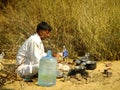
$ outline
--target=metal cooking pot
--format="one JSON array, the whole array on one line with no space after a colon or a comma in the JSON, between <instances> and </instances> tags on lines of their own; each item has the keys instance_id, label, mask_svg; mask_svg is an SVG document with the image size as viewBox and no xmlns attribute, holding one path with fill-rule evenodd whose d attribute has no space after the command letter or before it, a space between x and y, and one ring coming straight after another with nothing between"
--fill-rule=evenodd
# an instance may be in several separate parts
<instances>
[{"instance_id":1,"label":"metal cooking pot","mask_svg":"<svg viewBox=\"0 0 120 90\"><path fill-rule=\"evenodd\" d=\"M86 69L88 70L92 70L96 69L96 61L87 61L86 64Z\"/></svg>"},{"instance_id":2,"label":"metal cooking pot","mask_svg":"<svg viewBox=\"0 0 120 90\"><path fill-rule=\"evenodd\" d=\"M77 70L81 70L87 68L84 66L76 66L75 69Z\"/></svg>"}]
</instances>

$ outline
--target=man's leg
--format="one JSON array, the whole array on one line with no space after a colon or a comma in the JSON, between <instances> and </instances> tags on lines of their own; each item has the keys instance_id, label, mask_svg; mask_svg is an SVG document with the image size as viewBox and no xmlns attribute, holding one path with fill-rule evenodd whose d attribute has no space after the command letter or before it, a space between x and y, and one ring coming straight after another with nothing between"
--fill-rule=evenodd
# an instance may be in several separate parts
<instances>
[{"instance_id":1,"label":"man's leg","mask_svg":"<svg viewBox=\"0 0 120 90\"><path fill-rule=\"evenodd\" d=\"M35 74L36 75L38 72L38 64L31 65L21 64L23 65L19 66L17 70L16 69L17 74L21 77L26 81L29 80L27 81L31 81L31 80Z\"/></svg>"}]
</instances>

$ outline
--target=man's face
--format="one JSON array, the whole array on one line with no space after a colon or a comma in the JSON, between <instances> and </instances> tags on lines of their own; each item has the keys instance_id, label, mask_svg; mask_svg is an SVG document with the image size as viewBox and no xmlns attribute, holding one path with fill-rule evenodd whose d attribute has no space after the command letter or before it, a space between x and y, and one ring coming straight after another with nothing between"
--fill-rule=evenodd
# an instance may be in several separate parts
<instances>
[{"instance_id":1,"label":"man's face","mask_svg":"<svg viewBox=\"0 0 120 90\"><path fill-rule=\"evenodd\" d=\"M42 30L38 32L38 34L42 40L43 40L50 37L50 31L46 30Z\"/></svg>"}]
</instances>

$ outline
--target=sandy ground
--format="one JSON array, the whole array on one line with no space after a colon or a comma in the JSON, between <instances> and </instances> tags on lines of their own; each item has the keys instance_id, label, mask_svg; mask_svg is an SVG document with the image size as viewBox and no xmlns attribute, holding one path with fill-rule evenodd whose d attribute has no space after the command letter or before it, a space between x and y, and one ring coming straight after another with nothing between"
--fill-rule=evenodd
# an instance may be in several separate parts
<instances>
[{"instance_id":1,"label":"sandy ground","mask_svg":"<svg viewBox=\"0 0 120 90\"><path fill-rule=\"evenodd\" d=\"M77 79L72 78L69 80L64 82L63 79L64 78L58 79L57 80L56 84L55 86L47 87L37 86L37 79L38 78L34 79L34 82L30 82L28 83L21 81L16 81L13 83L6 83L4 87L0 89L1 90L120 90L120 61L103 62L101 61L102 62L97 62L97 68L94 70L88 70L89 76L90 76L87 81L85 79L81 79L79 82ZM104 66L107 64L111 63L110 64L112 65L110 67L112 71L112 76L107 77L104 75L102 73L106 67Z\"/></svg>"}]
</instances>

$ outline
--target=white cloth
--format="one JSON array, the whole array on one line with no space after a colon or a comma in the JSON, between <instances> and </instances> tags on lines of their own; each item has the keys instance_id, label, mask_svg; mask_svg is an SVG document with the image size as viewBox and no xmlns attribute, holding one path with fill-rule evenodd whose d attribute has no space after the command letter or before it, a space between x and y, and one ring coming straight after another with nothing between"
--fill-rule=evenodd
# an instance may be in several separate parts
<instances>
[{"instance_id":1,"label":"white cloth","mask_svg":"<svg viewBox=\"0 0 120 90\"><path fill-rule=\"evenodd\" d=\"M16 71L20 76L28 76L26 75L32 76L36 74L37 74L39 66L39 62L42 57L47 55L46 54L44 51L44 47L41 38L40 40L40 36L37 34L33 34L35 35L30 35L32 36L28 38L20 48L18 51L16 59L17 62L15 63L18 65L20 65Z\"/></svg>"}]
</instances>

